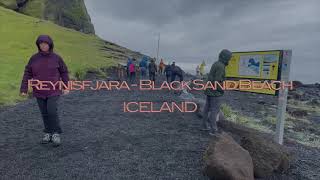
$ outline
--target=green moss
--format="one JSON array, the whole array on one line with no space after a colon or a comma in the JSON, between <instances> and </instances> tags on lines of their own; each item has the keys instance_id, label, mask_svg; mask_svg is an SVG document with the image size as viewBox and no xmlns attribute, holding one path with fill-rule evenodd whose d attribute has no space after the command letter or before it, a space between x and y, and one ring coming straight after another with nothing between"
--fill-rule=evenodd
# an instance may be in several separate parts
<instances>
[{"instance_id":1,"label":"green moss","mask_svg":"<svg viewBox=\"0 0 320 180\"><path fill-rule=\"evenodd\" d=\"M103 41L96 36L81 33L77 31L61 27L50 22L44 21L17 13L13 11L0 7L0 22L6 22L5 26L0 26L0 50L1 54L0 63L1 64L0 69L1 74L0 79L0 86L1 92L0 97L0 104L12 104L24 99L18 96L21 81L25 65L26 65L31 55L38 51L34 43L39 34L48 34L53 38L55 45L55 51L63 57L70 70L71 76L75 77L77 72L82 71L84 72L88 67L93 68L107 67L108 66L115 65L115 62L110 59L110 54L100 49L105 45Z\"/></svg>"},{"instance_id":2,"label":"green moss","mask_svg":"<svg viewBox=\"0 0 320 180\"><path fill-rule=\"evenodd\" d=\"M90 18L88 14L83 0L59 0L61 1L56 1L54 2L50 1L46 1L45 6L44 15L44 19L47 19L54 22L59 25L77 30L86 33L94 33L94 28L91 22Z\"/></svg>"},{"instance_id":3,"label":"green moss","mask_svg":"<svg viewBox=\"0 0 320 180\"><path fill-rule=\"evenodd\" d=\"M312 123L306 119L295 118L286 113L285 130L285 137L296 141L302 144L313 147L320 147L320 125ZM267 116L260 120L257 120L252 117L245 116L240 113L233 110L229 105L223 104L222 109L227 120L249 127L258 130L262 132L269 133L273 136L276 128L277 120L275 116Z\"/></svg>"},{"instance_id":4,"label":"green moss","mask_svg":"<svg viewBox=\"0 0 320 180\"><path fill-rule=\"evenodd\" d=\"M33 17L39 18L43 18L44 14L45 6L45 2L46 4L47 0L29 0L25 7L19 10L23 13L27 15L29 15Z\"/></svg>"},{"instance_id":5,"label":"green moss","mask_svg":"<svg viewBox=\"0 0 320 180\"><path fill-rule=\"evenodd\" d=\"M233 112L231 108L231 107L226 104L222 104L221 107L222 112L224 113L225 117L230 118L232 116Z\"/></svg>"},{"instance_id":6,"label":"green moss","mask_svg":"<svg viewBox=\"0 0 320 180\"><path fill-rule=\"evenodd\" d=\"M62 26L86 33L94 34L94 28L91 22L91 20L86 8L85 4L83 0L58 0L54 1L50 0L28 0L26 4L22 7L18 8L16 0L0 0L0 6L15 10L24 14L34 17L42 19L49 20L61 26Z\"/></svg>"},{"instance_id":7,"label":"green moss","mask_svg":"<svg viewBox=\"0 0 320 180\"><path fill-rule=\"evenodd\" d=\"M311 134L304 132L291 132L290 135L290 139L294 140L298 142L307 146L314 147L318 147L319 149L320 145L320 140L319 135Z\"/></svg>"},{"instance_id":8,"label":"green moss","mask_svg":"<svg viewBox=\"0 0 320 180\"><path fill-rule=\"evenodd\" d=\"M7 7L5 8L13 9L13 10L17 8L17 5L16 0L0 0L0 6Z\"/></svg>"}]
</instances>

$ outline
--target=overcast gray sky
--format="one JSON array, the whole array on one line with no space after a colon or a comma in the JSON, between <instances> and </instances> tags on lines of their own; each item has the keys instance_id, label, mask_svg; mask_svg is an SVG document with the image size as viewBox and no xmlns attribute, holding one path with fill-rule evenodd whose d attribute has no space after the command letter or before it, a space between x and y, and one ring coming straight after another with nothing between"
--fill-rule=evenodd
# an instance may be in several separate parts
<instances>
[{"instance_id":1,"label":"overcast gray sky","mask_svg":"<svg viewBox=\"0 0 320 180\"><path fill-rule=\"evenodd\" d=\"M222 48L227 48L233 51L244 51L286 49L293 49L291 76L292 80L301 80L308 83L319 82L320 72L320 61L318 53L320 49L320 1L316 0L214 0L131 0L85 0L86 5L97 34L104 39L143 53L155 57L157 44L158 33L161 32L160 56L172 62L173 60L189 71L195 69L195 64L200 63L202 59L206 59L208 70L212 63L217 60L218 53Z\"/></svg>"}]
</instances>

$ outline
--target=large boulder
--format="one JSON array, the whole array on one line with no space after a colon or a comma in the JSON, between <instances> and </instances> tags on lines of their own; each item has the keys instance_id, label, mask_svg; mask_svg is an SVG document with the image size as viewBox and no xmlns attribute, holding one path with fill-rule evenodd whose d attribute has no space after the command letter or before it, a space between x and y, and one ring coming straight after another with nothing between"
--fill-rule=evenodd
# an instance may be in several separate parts
<instances>
[{"instance_id":1,"label":"large boulder","mask_svg":"<svg viewBox=\"0 0 320 180\"><path fill-rule=\"evenodd\" d=\"M265 134L257 131L232 122L224 120L220 120L217 125L222 129L232 134L232 135L238 142L241 146L249 152L252 158L254 166L254 173L255 177L260 178L267 177L271 175L275 172L283 172L289 169L290 164L290 160L288 151L282 146L274 142L272 138L269 134Z\"/></svg>"},{"instance_id":2,"label":"large boulder","mask_svg":"<svg viewBox=\"0 0 320 180\"><path fill-rule=\"evenodd\" d=\"M233 140L233 138L226 133L223 133L215 135L210 142L208 147L204 154L204 174L211 179L218 180L254 180L253 169L253 163L251 158L249 152L244 149Z\"/></svg>"},{"instance_id":3,"label":"large boulder","mask_svg":"<svg viewBox=\"0 0 320 180\"><path fill-rule=\"evenodd\" d=\"M241 146L249 152L253 160L254 168L254 173L255 177L260 178L270 176L275 172L281 173L282 172L286 171L289 167L289 155L283 147L273 142L267 141L261 138L253 137L243 137L241 140Z\"/></svg>"}]
</instances>

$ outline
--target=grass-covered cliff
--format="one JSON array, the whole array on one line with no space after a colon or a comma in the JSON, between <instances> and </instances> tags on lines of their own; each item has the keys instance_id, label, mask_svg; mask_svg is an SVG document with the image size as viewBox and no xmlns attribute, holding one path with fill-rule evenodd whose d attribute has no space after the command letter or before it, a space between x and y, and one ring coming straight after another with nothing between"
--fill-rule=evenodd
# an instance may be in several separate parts
<instances>
[{"instance_id":1,"label":"grass-covered cliff","mask_svg":"<svg viewBox=\"0 0 320 180\"><path fill-rule=\"evenodd\" d=\"M71 73L70 75L75 77L83 75L87 70L92 69L98 70L103 67L108 67L114 65L120 61L124 62L128 56L139 58L141 58L141 54L101 39L93 34L87 34L67 28L59 26L51 22L29 16L10 10L6 8L0 7L0 53L0 106L3 105L13 104L22 99L19 95L19 88L25 65L28 61L31 55L38 51L34 42L39 34L48 34L53 38L55 45L55 51L63 57Z\"/></svg>"},{"instance_id":2,"label":"grass-covered cliff","mask_svg":"<svg viewBox=\"0 0 320 180\"><path fill-rule=\"evenodd\" d=\"M0 0L0 5L5 7L27 15L42 19L49 20L61 26L74 29L81 32L94 34L94 28L92 24L84 3L84 0Z\"/></svg>"}]
</instances>

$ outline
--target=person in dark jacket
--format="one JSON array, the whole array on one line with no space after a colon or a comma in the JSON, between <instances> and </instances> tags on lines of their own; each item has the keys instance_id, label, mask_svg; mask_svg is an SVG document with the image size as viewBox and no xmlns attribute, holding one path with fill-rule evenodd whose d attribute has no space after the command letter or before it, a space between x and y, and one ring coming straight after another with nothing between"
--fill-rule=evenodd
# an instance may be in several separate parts
<instances>
[{"instance_id":1,"label":"person in dark jacket","mask_svg":"<svg viewBox=\"0 0 320 180\"><path fill-rule=\"evenodd\" d=\"M20 92L22 96L26 96L28 91L28 80L32 79L42 81L50 81L55 84L58 81L63 81L63 83L67 85L69 80L68 69L62 58L57 54L53 52L54 45L52 39L47 35L41 35L36 39L36 44L38 48L38 53L34 54L30 59L28 63L25 67L23 78L21 83ZM60 95L69 93L68 89L62 90L60 89L58 83L55 89L48 84L47 87L51 87L50 89L51 90L39 90L33 87L33 95L37 100L38 105L41 113L44 125L44 136L41 142L44 144L52 142L54 146L59 146L61 143L60 135L62 132L60 125L57 109L57 102L60 96Z\"/></svg>"},{"instance_id":2,"label":"person in dark jacket","mask_svg":"<svg viewBox=\"0 0 320 180\"><path fill-rule=\"evenodd\" d=\"M183 71L180 67L175 65L175 62L173 62L171 66L171 82L175 81L176 76L178 76L181 83L182 80L183 82Z\"/></svg>"},{"instance_id":3,"label":"person in dark jacket","mask_svg":"<svg viewBox=\"0 0 320 180\"><path fill-rule=\"evenodd\" d=\"M221 99L224 93L223 89L221 89L218 85L216 89L216 90L211 89L209 88L204 91L205 95L207 96L206 99L206 103L204 108L203 125L204 130L210 131L209 133L210 135L214 135L217 130L217 125L216 123L219 115L220 109ZM216 81L222 84L225 79L225 68L228 64L232 56L232 52L228 50L225 49L220 52L219 56L219 60L213 64L208 75L208 81L212 81L211 82L213 85Z\"/></svg>"},{"instance_id":4,"label":"person in dark jacket","mask_svg":"<svg viewBox=\"0 0 320 180\"><path fill-rule=\"evenodd\" d=\"M151 81L155 81L155 78L157 70L157 65L155 64L155 60L153 59L152 58L151 62L150 62L148 67L149 71L149 77Z\"/></svg>"},{"instance_id":5,"label":"person in dark jacket","mask_svg":"<svg viewBox=\"0 0 320 180\"><path fill-rule=\"evenodd\" d=\"M171 65L169 64L165 66L165 70L164 70L167 80L167 82L170 82L171 72Z\"/></svg>"}]
</instances>

